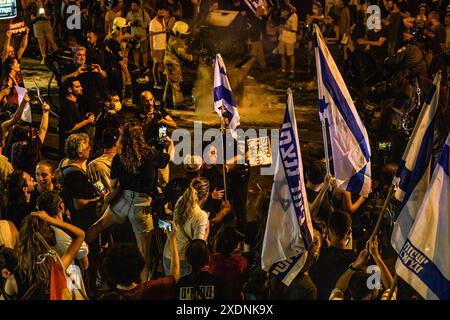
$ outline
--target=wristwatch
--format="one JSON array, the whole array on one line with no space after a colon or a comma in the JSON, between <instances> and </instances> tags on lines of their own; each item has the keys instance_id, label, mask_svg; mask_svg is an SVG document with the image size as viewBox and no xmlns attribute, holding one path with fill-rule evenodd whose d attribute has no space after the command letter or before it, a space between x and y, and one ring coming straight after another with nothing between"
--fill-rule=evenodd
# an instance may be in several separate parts
<instances>
[{"instance_id":1,"label":"wristwatch","mask_svg":"<svg viewBox=\"0 0 450 320\"><path fill-rule=\"evenodd\" d=\"M362 269L353 267L353 263L351 263L348 268L353 271L356 272L362 271Z\"/></svg>"}]
</instances>

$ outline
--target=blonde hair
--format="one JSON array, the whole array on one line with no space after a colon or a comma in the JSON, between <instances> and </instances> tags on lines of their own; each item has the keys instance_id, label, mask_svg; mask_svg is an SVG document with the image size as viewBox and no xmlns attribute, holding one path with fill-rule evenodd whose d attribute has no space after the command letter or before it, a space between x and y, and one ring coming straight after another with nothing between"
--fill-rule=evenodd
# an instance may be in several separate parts
<instances>
[{"instance_id":1,"label":"blonde hair","mask_svg":"<svg viewBox=\"0 0 450 320\"><path fill-rule=\"evenodd\" d=\"M197 178L193 179L190 185L177 202L175 206L174 213L174 217L175 223L179 226L183 226L186 222L194 210L197 205L201 207L207 199L209 194L209 182L206 178L202 177Z\"/></svg>"},{"instance_id":2,"label":"blonde hair","mask_svg":"<svg viewBox=\"0 0 450 320\"><path fill-rule=\"evenodd\" d=\"M21 276L27 280L30 286L36 284L40 287L50 288L51 258L41 259L50 252L51 248L47 241L53 236L54 237L53 231L48 223L34 216L29 215L24 218L20 230L16 253L18 265L18 269Z\"/></svg>"}]
</instances>

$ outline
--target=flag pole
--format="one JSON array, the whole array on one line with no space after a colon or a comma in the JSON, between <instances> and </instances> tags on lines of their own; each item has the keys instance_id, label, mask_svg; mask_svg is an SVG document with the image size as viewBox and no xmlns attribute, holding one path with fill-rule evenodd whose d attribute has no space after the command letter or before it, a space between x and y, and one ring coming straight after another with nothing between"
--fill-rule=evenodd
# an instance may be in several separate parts
<instances>
[{"instance_id":1,"label":"flag pole","mask_svg":"<svg viewBox=\"0 0 450 320\"><path fill-rule=\"evenodd\" d=\"M392 299L393 294L398 282L398 275L396 272L395 274L392 285L391 285L389 294L387 298L388 301Z\"/></svg>"},{"instance_id":2,"label":"flag pole","mask_svg":"<svg viewBox=\"0 0 450 320\"><path fill-rule=\"evenodd\" d=\"M220 116L221 134L221 139L222 159L222 171L224 190L224 197L225 201L228 201L227 192L226 173L226 165L225 154L224 141L224 137L226 133L225 125L223 117L223 115ZM222 112L223 110L223 105L221 108Z\"/></svg>"},{"instance_id":3,"label":"flag pole","mask_svg":"<svg viewBox=\"0 0 450 320\"><path fill-rule=\"evenodd\" d=\"M327 119L323 117L321 117L322 132L324 147L324 152L326 168L327 175L329 176L331 175L329 159L328 145L327 130L326 132L327 126ZM317 75L317 83L322 82L321 80L321 76L320 72L317 71L319 69L317 69L320 64L320 60L319 60L317 52L318 48L316 46L315 51L316 67ZM319 84L318 88L318 92L319 106L320 104L320 99L324 99L324 98L321 94L321 89ZM317 42L317 35L318 37L317 30L318 26L314 24L314 34L316 38L315 37L316 44ZM333 186L329 185L329 191L331 191Z\"/></svg>"},{"instance_id":4,"label":"flag pole","mask_svg":"<svg viewBox=\"0 0 450 320\"><path fill-rule=\"evenodd\" d=\"M324 119L321 121L322 127L322 131L324 147L324 151L326 168L327 175L331 175L330 170L329 158L328 147L328 142L326 128L327 127L326 122L328 120Z\"/></svg>"},{"instance_id":5,"label":"flag pole","mask_svg":"<svg viewBox=\"0 0 450 320\"><path fill-rule=\"evenodd\" d=\"M393 192L395 187L393 183L392 183L389 190L381 211L378 218L376 225L369 240L367 241L372 241L378 232L381 226L382 219L386 210L387 207L393 195Z\"/></svg>"}]
</instances>

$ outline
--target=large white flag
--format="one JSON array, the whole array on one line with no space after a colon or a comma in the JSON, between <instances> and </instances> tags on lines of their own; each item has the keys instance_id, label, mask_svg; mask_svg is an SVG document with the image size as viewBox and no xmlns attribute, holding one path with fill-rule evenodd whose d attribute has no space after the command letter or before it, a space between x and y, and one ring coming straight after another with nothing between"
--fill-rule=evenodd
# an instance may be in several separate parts
<instances>
[{"instance_id":1,"label":"large white flag","mask_svg":"<svg viewBox=\"0 0 450 320\"><path fill-rule=\"evenodd\" d=\"M283 125L281 129L277 160L265 232L262 249L262 270L273 272L284 284L289 285L303 267L307 256L307 251L313 239L313 231L304 181L302 160L291 90L289 88L287 105Z\"/></svg>"},{"instance_id":2,"label":"large white flag","mask_svg":"<svg viewBox=\"0 0 450 320\"><path fill-rule=\"evenodd\" d=\"M316 63L319 99L319 113L323 126L327 118L329 125L330 139L332 150L334 169L337 186L352 193L367 196L371 190L371 166L370 162L371 152L367 131L357 112L344 81L327 47L320 30L317 25L314 25L314 39Z\"/></svg>"},{"instance_id":3,"label":"large white flag","mask_svg":"<svg viewBox=\"0 0 450 320\"><path fill-rule=\"evenodd\" d=\"M450 157L450 134L449 134L434 171L433 176L415 220L410 230L409 235L399 253L399 258L396 263L396 273L416 290L425 299L433 299L450 300L450 179L449 175L450 167L449 161Z\"/></svg>"},{"instance_id":4,"label":"large white flag","mask_svg":"<svg viewBox=\"0 0 450 320\"><path fill-rule=\"evenodd\" d=\"M434 121L439 100L439 96L441 76L439 72L435 77L430 93L423 105L411 137L406 148L394 180L396 187L395 198L401 202L400 212L395 223L391 239L391 243L394 249L398 252L402 247L406 238L407 237L416 217L418 211L423 201L430 179L434 129Z\"/></svg>"}]
</instances>

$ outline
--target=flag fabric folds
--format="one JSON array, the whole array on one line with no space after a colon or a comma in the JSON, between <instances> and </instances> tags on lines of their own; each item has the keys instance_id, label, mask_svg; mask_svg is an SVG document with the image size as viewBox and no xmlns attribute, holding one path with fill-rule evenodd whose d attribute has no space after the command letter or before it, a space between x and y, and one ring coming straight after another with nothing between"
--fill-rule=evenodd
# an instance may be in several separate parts
<instances>
[{"instance_id":1,"label":"flag fabric folds","mask_svg":"<svg viewBox=\"0 0 450 320\"><path fill-rule=\"evenodd\" d=\"M314 40L317 74L319 101L319 113L323 127L328 119L333 159L334 169L337 186L352 193L367 196L371 191L371 151L367 131L357 112L344 81L328 49L318 26L314 24Z\"/></svg>"},{"instance_id":2,"label":"flag fabric folds","mask_svg":"<svg viewBox=\"0 0 450 320\"><path fill-rule=\"evenodd\" d=\"M221 107L224 106L226 110L229 123L230 130L233 138L237 139L237 135L236 128L240 123L240 119L236 104L229 81L227 75L226 68L222 58L220 54L216 54L216 58L214 72L214 109L221 118L222 116L222 112Z\"/></svg>"},{"instance_id":3,"label":"flag fabric folds","mask_svg":"<svg viewBox=\"0 0 450 320\"><path fill-rule=\"evenodd\" d=\"M396 263L396 273L415 289L424 299L441 300L450 300L450 252L449 248L450 238L450 179L449 175L450 167L449 161L450 157L450 134L449 134L439 158L429 185L408 236L399 253L399 258Z\"/></svg>"},{"instance_id":4,"label":"flag fabric folds","mask_svg":"<svg viewBox=\"0 0 450 320\"><path fill-rule=\"evenodd\" d=\"M21 116L21 120L26 122L28 123L32 123L32 115L31 108L29 102L27 102L24 108ZM27 89L24 88L19 86L15 86L15 89L18 94L18 101L19 105L21 104L23 99L27 93L28 92Z\"/></svg>"},{"instance_id":5,"label":"flag fabric folds","mask_svg":"<svg viewBox=\"0 0 450 320\"><path fill-rule=\"evenodd\" d=\"M262 249L262 269L276 275L284 284L289 285L304 266L307 256L307 251L313 240L313 231L304 181L302 159L293 104L292 93L289 89L286 111L280 135L278 154L265 232Z\"/></svg>"},{"instance_id":6,"label":"flag fabric folds","mask_svg":"<svg viewBox=\"0 0 450 320\"><path fill-rule=\"evenodd\" d=\"M414 129L404 153L400 164L394 179L394 183L396 187L395 197L401 204L398 216L395 223L391 239L391 243L393 247L398 253L407 237L416 217L418 211L423 201L430 179L434 129L434 121L439 100L439 89L441 76L439 72L435 77L430 93L423 105Z\"/></svg>"}]
</instances>

